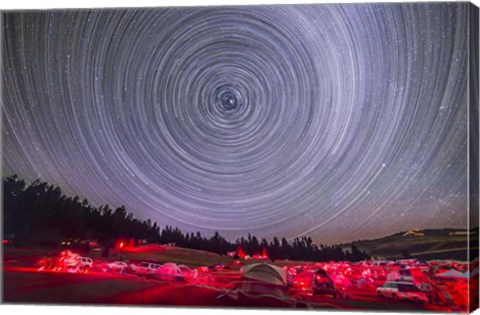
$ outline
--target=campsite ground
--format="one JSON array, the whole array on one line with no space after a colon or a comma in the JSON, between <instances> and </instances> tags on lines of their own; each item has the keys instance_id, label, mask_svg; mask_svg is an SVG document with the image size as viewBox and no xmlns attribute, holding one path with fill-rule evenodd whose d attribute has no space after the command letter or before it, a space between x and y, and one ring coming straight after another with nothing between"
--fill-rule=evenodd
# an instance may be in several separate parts
<instances>
[{"instance_id":1,"label":"campsite ground","mask_svg":"<svg viewBox=\"0 0 480 315\"><path fill-rule=\"evenodd\" d=\"M210 306L225 307L231 305L240 307L249 305L230 304L228 300L216 298L227 290L218 286L205 286L191 285L184 283L173 283L142 279L135 276L98 273L77 274L73 273L37 272L35 268L13 267L5 267L3 275L4 293L4 302L8 303L23 304L37 303L46 304L67 304L122 305L192 306ZM308 296L302 299L314 308L358 309L409 310L426 310L427 306L405 302L392 305L391 301L381 298L370 292L359 292L346 301L323 296ZM263 307L271 307L275 306L267 304Z\"/></svg>"},{"instance_id":2,"label":"campsite ground","mask_svg":"<svg viewBox=\"0 0 480 315\"><path fill-rule=\"evenodd\" d=\"M4 302L26 304L33 303L52 304L137 305L177 306L247 307L252 305L226 299L217 298L228 290L232 281L240 278L240 265L221 270L211 270L206 273L213 275L214 282L208 281L194 283L147 280L133 275L97 272L77 273L38 271L36 264L41 257L58 255L59 251L26 248L22 249L4 248L2 269ZM348 299L338 299L326 296L294 295L289 296L298 301L298 305L305 304L312 308L398 310L433 310L435 306L428 304L418 304L398 301L394 303L390 300L377 296L375 290L353 289L348 294ZM102 258L110 261L127 259L133 261L149 260L163 263L171 261L193 267L214 265L219 263L230 264L233 258L202 251L171 247L165 248L159 247L154 249L131 251L111 251L108 258ZM275 261L276 265L301 265L305 262L291 261ZM268 301L254 307L273 307L277 304ZM100 262L101 252L95 252L89 256ZM246 264L256 261L242 261Z\"/></svg>"}]
</instances>

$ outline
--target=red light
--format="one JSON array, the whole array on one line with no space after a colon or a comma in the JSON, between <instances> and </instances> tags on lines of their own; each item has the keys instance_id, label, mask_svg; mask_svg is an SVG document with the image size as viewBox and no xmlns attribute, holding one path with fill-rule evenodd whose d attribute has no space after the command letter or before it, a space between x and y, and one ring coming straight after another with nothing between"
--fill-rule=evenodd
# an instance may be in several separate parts
<instances>
[{"instance_id":1,"label":"red light","mask_svg":"<svg viewBox=\"0 0 480 315\"><path fill-rule=\"evenodd\" d=\"M9 240L2 240L2 244L8 244L9 242Z\"/></svg>"},{"instance_id":2,"label":"red light","mask_svg":"<svg viewBox=\"0 0 480 315\"><path fill-rule=\"evenodd\" d=\"M119 247L122 248L123 248L124 244L123 242L120 242Z\"/></svg>"}]
</instances>

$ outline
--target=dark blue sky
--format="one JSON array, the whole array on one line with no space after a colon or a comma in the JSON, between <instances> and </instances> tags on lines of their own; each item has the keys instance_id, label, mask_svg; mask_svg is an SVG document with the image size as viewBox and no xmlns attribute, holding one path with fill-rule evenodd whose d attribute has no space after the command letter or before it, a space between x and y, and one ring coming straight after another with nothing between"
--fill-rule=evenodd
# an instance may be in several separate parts
<instances>
[{"instance_id":1,"label":"dark blue sky","mask_svg":"<svg viewBox=\"0 0 480 315\"><path fill-rule=\"evenodd\" d=\"M29 181L38 178L60 186L66 194L86 198L94 205L124 206L136 216L210 235L216 230L231 240L250 233L264 238L308 235L321 244L384 236L401 230L466 226L467 220L467 3L433 4L322 5L247 7L57 11L5 13L3 23L3 176L15 173Z\"/></svg>"}]
</instances>

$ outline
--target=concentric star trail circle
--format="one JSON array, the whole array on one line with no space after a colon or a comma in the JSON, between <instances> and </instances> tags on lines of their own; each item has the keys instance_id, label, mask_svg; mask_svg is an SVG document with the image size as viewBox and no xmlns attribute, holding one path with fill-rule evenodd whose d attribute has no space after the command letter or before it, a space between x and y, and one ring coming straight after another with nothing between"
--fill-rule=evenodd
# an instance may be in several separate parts
<instances>
[{"instance_id":1,"label":"concentric star trail circle","mask_svg":"<svg viewBox=\"0 0 480 315\"><path fill-rule=\"evenodd\" d=\"M4 13L3 54L4 174L16 173L29 180L40 178L60 186L67 194L78 195L98 205L124 206L138 216L208 235L216 231L231 239L250 233L264 238L307 235L324 244L380 236L396 231L418 228L463 226L466 222L467 78L467 3L437 4L398 4L308 5L19 12Z\"/></svg>"}]
</instances>

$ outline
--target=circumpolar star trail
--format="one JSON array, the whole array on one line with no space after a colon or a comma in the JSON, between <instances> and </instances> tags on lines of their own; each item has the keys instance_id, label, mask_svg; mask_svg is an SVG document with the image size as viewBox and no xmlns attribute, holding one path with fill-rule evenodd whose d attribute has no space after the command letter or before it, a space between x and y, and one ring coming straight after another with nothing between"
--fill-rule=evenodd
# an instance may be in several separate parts
<instances>
[{"instance_id":1,"label":"circumpolar star trail","mask_svg":"<svg viewBox=\"0 0 480 315\"><path fill-rule=\"evenodd\" d=\"M334 243L383 236L402 230L466 226L467 220L467 3L431 3L427 4L370 4L261 6L8 12L3 14L3 175L17 174L28 181L38 178L61 187L67 195L85 197L94 205L124 206L135 215L190 232L199 231L207 236L216 231L231 240L249 233L265 238L307 236L319 243Z\"/></svg>"}]
</instances>

